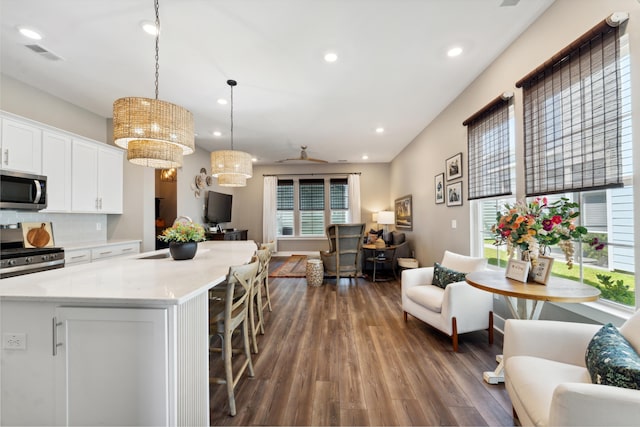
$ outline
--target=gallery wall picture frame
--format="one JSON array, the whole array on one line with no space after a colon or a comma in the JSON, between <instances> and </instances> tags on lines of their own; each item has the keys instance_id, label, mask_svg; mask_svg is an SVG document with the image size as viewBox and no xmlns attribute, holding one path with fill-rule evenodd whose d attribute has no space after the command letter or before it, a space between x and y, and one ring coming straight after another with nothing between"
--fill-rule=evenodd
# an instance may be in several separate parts
<instances>
[{"instance_id":1,"label":"gallery wall picture frame","mask_svg":"<svg viewBox=\"0 0 640 427\"><path fill-rule=\"evenodd\" d=\"M528 275L530 266L530 262L513 259L509 259L505 272L505 277L521 282L527 282Z\"/></svg>"},{"instance_id":2,"label":"gallery wall picture frame","mask_svg":"<svg viewBox=\"0 0 640 427\"><path fill-rule=\"evenodd\" d=\"M395 224L396 228L401 229L412 230L412 195L407 195L395 200L394 208L395 206Z\"/></svg>"},{"instance_id":3,"label":"gallery wall picture frame","mask_svg":"<svg viewBox=\"0 0 640 427\"><path fill-rule=\"evenodd\" d=\"M435 203L437 204L441 204L445 202L445 198L444 177L444 173L441 173L435 176L435 188L434 186L435 192Z\"/></svg>"},{"instance_id":4,"label":"gallery wall picture frame","mask_svg":"<svg viewBox=\"0 0 640 427\"><path fill-rule=\"evenodd\" d=\"M463 196L462 181L461 181L446 185L446 193L445 195L448 207L451 206L462 206L463 202Z\"/></svg>"},{"instance_id":5,"label":"gallery wall picture frame","mask_svg":"<svg viewBox=\"0 0 640 427\"><path fill-rule=\"evenodd\" d=\"M548 281L554 260L552 257L549 257L540 255L537 259L537 263L535 268L533 268L532 273L533 281L541 284L546 285Z\"/></svg>"},{"instance_id":6,"label":"gallery wall picture frame","mask_svg":"<svg viewBox=\"0 0 640 427\"><path fill-rule=\"evenodd\" d=\"M449 181L457 179L462 177L462 153L460 152L446 160L445 165L446 180Z\"/></svg>"}]
</instances>

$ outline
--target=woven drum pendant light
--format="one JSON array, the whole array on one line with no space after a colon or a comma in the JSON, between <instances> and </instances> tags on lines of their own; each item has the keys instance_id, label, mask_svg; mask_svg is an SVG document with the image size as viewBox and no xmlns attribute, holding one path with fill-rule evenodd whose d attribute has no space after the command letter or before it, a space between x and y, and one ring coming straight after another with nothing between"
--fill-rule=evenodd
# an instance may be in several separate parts
<instances>
[{"instance_id":1,"label":"woven drum pendant light","mask_svg":"<svg viewBox=\"0 0 640 427\"><path fill-rule=\"evenodd\" d=\"M211 153L211 176L218 178L219 186L234 187L239 187L246 186L246 179L252 177L252 160L251 155L245 152L234 150L233 143L233 87L237 85L236 80L228 80L227 83L231 89L231 130L230 134L231 144L231 150L220 150Z\"/></svg>"},{"instance_id":2,"label":"woven drum pendant light","mask_svg":"<svg viewBox=\"0 0 640 427\"><path fill-rule=\"evenodd\" d=\"M114 103L113 114L113 135L115 144L128 150L127 157L130 162L138 165L155 168L173 168L182 166L183 155L194 153L194 125L192 113L180 106L158 99L159 59L159 35L160 29L158 0L154 0L156 33L155 56L155 99L136 97L129 97L117 99Z\"/></svg>"}]
</instances>

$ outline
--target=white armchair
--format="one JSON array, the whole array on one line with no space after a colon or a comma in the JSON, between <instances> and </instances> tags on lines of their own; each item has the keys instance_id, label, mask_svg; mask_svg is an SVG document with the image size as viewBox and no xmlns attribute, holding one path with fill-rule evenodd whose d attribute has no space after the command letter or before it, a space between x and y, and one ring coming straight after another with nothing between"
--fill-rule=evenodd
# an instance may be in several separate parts
<instances>
[{"instance_id":1,"label":"white armchair","mask_svg":"<svg viewBox=\"0 0 640 427\"><path fill-rule=\"evenodd\" d=\"M458 334L480 330L488 330L490 344L493 344L493 300L492 294L473 287L463 281L450 284L444 288L433 285L434 267L425 267L402 271L402 304L405 323L409 314L447 334L452 338L453 350L458 352ZM488 261L483 258L474 258L445 251L441 265L450 269L466 273L485 269Z\"/></svg>"},{"instance_id":2,"label":"white armchair","mask_svg":"<svg viewBox=\"0 0 640 427\"><path fill-rule=\"evenodd\" d=\"M607 385L593 384L585 363L585 352L593 336L603 326L568 322L518 320L510 319L506 321L504 342L505 386L511 400L514 411L522 426L638 426L640 422L640 390L627 389ZM636 351L640 350L640 312L638 312L620 328L621 334L629 341Z\"/></svg>"}]
</instances>

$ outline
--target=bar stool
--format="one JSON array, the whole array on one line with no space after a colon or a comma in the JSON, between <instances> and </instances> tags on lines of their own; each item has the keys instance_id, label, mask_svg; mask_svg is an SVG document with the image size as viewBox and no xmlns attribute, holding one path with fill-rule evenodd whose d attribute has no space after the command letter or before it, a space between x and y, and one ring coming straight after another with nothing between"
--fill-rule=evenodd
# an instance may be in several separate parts
<instances>
[{"instance_id":1,"label":"bar stool","mask_svg":"<svg viewBox=\"0 0 640 427\"><path fill-rule=\"evenodd\" d=\"M227 277L227 284L224 298L214 298L209 300L210 344L210 352L222 352L225 371L225 378L210 378L210 382L218 384L226 384L227 393L229 401L230 415L235 417L236 411L234 388L242 374L247 370L250 377L255 376L250 352L248 315L252 291L259 265L259 260L255 256L249 264L230 267ZM243 349L232 349L232 334L238 327L242 327L243 341ZM238 369L237 373L234 377L232 358L233 353L244 353L245 359ZM221 347L214 347L211 343L214 334L221 338Z\"/></svg>"}]
</instances>

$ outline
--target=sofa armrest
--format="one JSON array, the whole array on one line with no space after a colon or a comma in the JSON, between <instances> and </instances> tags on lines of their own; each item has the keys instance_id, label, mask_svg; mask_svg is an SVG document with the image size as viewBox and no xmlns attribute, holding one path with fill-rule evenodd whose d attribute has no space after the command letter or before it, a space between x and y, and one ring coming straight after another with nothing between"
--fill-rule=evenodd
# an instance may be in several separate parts
<instances>
[{"instance_id":1,"label":"sofa armrest","mask_svg":"<svg viewBox=\"0 0 640 427\"><path fill-rule=\"evenodd\" d=\"M575 383L564 383L557 386L553 395L549 417L549 426L637 426L640 419L640 390L635 390L595 384Z\"/></svg>"},{"instance_id":2,"label":"sofa armrest","mask_svg":"<svg viewBox=\"0 0 640 427\"><path fill-rule=\"evenodd\" d=\"M432 285L433 277L434 267L423 267L421 268L410 269L402 271L401 283L403 294L406 289L416 286L423 285Z\"/></svg>"},{"instance_id":3,"label":"sofa armrest","mask_svg":"<svg viewBox=\"0 0 640 427\"><path fill-rule=\"evenodd\" d=\"M505 324L504 345L503 353L505 362L510 357L518 355L532 356L585 367L585 352L588 344L601 325L542 320L528 320L508 319Z\"/></svg>"}]
</instances>

